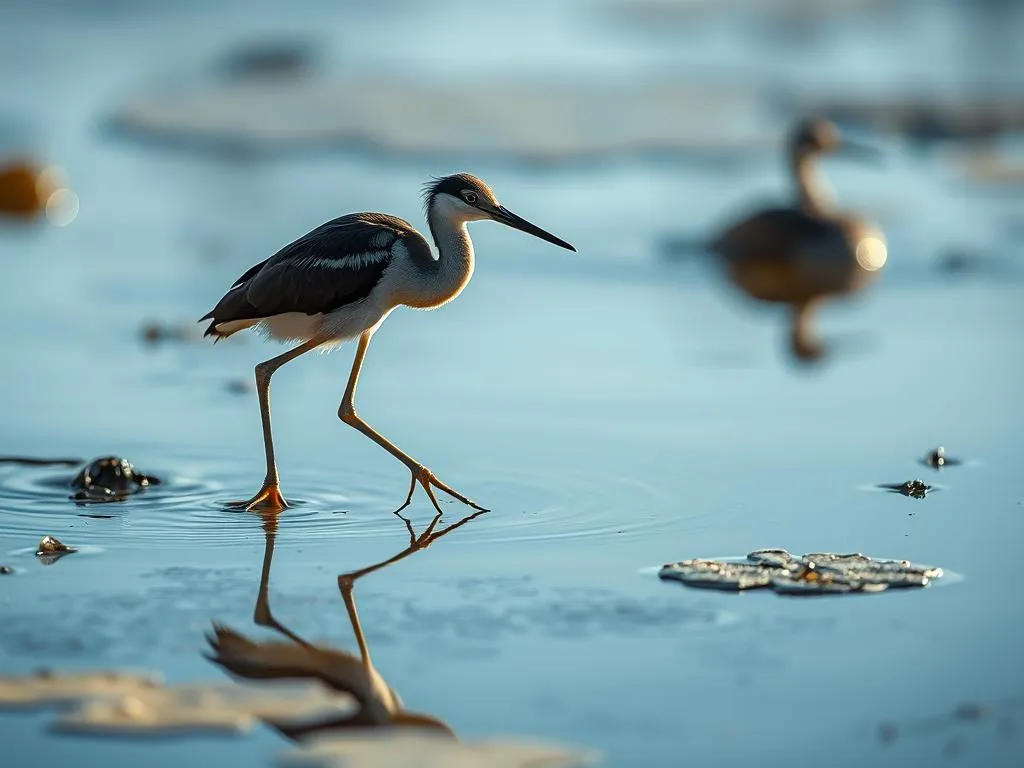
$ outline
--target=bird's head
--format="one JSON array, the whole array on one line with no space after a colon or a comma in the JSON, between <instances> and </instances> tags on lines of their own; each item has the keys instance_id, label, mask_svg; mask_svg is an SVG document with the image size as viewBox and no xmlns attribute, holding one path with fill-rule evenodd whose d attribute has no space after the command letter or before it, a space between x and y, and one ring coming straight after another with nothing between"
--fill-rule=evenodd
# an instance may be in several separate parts
<instances>
[{"instance_id":1,"label":"bird's head","mask_svg":"<svg viewBox=\"0 0 1024 768\"><path fill-rule=\"evenodd\" d=\"M880 158L880 152L875 148L854 141L844 135L836 124L825 118L813 117L799 121L791 131L790 144L791 152L797 157L828 153L837 153L867 159L876 160Z\"/></svg>"},{"instance_id":2,"label":"bird's head","mask_svg":"<svg viewBox=\"0 0 1024 768\"><path fill-rule=\"evenodd\" d=\"M500 204L492 189L482 180L468 173L459 173L434 180L424 189L424 199L428 220L435 215L455 225L478 220L490 219L527 233L553 244L575 252L574 246L513 213Z\"/></svg>"},{"instance_id":3,"label":"bird's head","mask_svg":"<svg viewBox=\"0 0 1024 768\"><path fill-rule=\"evenodd\" d=\"M842 136L838 127L831 121L823 118L813 117L801 121L795 125L791 135L791 145L794 151L816 153L831 152L836 150L842 145Z\"/></svg>"}]
</instances>

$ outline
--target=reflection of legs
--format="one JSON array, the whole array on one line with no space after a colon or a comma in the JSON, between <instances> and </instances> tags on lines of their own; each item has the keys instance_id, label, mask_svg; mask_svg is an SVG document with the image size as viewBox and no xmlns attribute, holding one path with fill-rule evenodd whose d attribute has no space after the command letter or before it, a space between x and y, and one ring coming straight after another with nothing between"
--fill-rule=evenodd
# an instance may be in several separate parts
<instances>
[{"instance_id":1,"label":"reflection of legs","mask_svg":"<svg viewBox=\"0 0 1024 768\"><path fill-rule=\"evenodd\" d=\"M270 417L269 390L271 378L274 372L284 364L324 343L324 339L314 338L278 356L257 365L255 371L258 398L261 414L266 460L266 476L260 491L250 500L239 502L231 502L230 506L248 510L263 509L280 511L288 506L280 492L279 479L275 460Z\"/></svg>"},{"instance_id":2,"label":"reflection of legs","mask_svg":"<svg viewBox=\"0 0 1024 768\"><path fill-rule=\"evenodd\" d=\"M339 586L350 620L358 646L363 666L369 671L372 667L368 649L356 609L353 593L355 579L347 575L339 577Z\"/></svg>"},{"instance_id":3,"label":"reflection of legs","mask_svg":"<svg viewBox=\"0 0 1024 768\"><path fill-rule=\"evenodd\" d=\"M254 622L259 626L272 628L283 634L302 646L311 647L310 645L278 622L271 613L269 602L269 582L277 529L277 512L264 515L265 552L257 600L254 612Z\"/></svg>"},{"instance_id":4,"label":"reflection of legs","mask_svg":"<svg viewBox=\"0 0 1024 768\"><path fill-rule=\"evenodd\" d=\"M824 347L818 339L814 329L814 318L819 302L814 300L810 300L794 304L791 308L790 348L793 356L802 361L816 361L824 355Z\"/></svg>"},{"instance_id":5,"label":"reflection of legs","mask_svg":"<svg viewBox=\"0 0 1024 768\"><path fill-rule=\"evenodd\" d=\"M350 376L339 411L339 419L358 430L389 452L409 469L412 475L407 500L395 511L399 512L409 505L417 483L422 486L437 511L442 512L431 487L433 486L450 495L461 502L481 511L485 510L460 493L438 480L431 471L404 452L360 418L356 413L354 401L360 370L373 332L368 330L360 336Z\"/></svg>"}]
</instances>

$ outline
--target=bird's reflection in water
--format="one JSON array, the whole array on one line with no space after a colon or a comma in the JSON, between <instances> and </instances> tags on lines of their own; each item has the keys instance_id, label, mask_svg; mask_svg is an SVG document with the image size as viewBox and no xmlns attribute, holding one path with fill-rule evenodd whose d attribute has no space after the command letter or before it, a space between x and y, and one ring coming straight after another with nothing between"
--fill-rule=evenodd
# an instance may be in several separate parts
<instances>
[{"instance_id":1,"label":"bird's reflection in water","mask_svg":"<svg viewBox=\"0 0 1024 768\"><path fill-rule=\"evenodd\" d=\"M451 728L443 721L431 715L407 710L398 694L384 679L374 667L357 611L354 588L358 580L420 551L484 513L478 511L439 529L441 516L437 514L420 535L416 533L410 520L403 518L409 538L408 546L385 560L339 576L337 582L357 642L358 656L340 649L309 643L277 620L271 611L269 599L269 582L278 522L278 514L265 514L263 527L266 538L266 547L254 617L256 625L274 629L289 640L257 642L223 625L216 625L208 639L213 652L208 658L235 676L255 680L314 680L352 697L357 705L354 713L311 724L296 724L266 721L288 738L300 740L309 735L354 728L417 728L456 738Z\"/></svg>"}]
</instances>

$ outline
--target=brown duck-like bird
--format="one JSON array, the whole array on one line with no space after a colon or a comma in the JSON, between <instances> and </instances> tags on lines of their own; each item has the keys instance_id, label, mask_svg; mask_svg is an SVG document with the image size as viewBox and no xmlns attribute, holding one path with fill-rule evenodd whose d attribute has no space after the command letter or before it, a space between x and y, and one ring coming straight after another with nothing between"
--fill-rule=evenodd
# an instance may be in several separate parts
<instances>
[{"instance_id":1,"label":"brown duck-like bird","mask_svg":"<svg viewBox=\"0 0 1024 768\"><path fill-rule=\"evenodd\" d=\"M824 349L813 330L813 312L825 298L857 292L874 280L886 262L887 252L884 236L880 230L859 216L834 210L818 175L817 158L824 153L841 152L865 156L875 154L874 150L843 139L838 128L828 120L814 118L798 122L791 134L788 148L790 167L796 186L796 200L792 206L763 209L731 225L712 240L709 248L722 258L731 281L748 296L761 301L788 304L792 310L790 348L793 355L799 360L814 360L824 355Z\"/></svg>"}]
</instances>

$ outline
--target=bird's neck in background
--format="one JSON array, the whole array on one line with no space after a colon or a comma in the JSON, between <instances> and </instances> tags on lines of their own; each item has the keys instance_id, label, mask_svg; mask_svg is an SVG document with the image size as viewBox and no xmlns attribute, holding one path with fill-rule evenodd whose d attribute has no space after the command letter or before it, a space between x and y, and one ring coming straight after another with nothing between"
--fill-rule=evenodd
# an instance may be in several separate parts
<instances>
[{"instance_id":1,"label":"bird's neck in background","mask_svg":"<svg viewBox=\"0 0 1024 768\"><path fill-rule=\"evenodd\" d=\"M434 268L434 295L431 299L441 305L456 297L468 283L474 271L474 250L465 221L454 216L442 206L436 205L431 206L427 216L429 226L434 243L438 251L438 258Z\"/></svg>"},{"instance_id":2,"label":"bird's neck in background","mask_svg":"<svg viewBox=\"0 0 1024 768\"><path fill-rule=\"evenodd\" d=\"M808 214L817 215L825 213L830 204L827 188L818 168L815 156L810 153L797 151L792 158L792 172L796 187L799 208Z\"/></svg>"}]
</instances>

